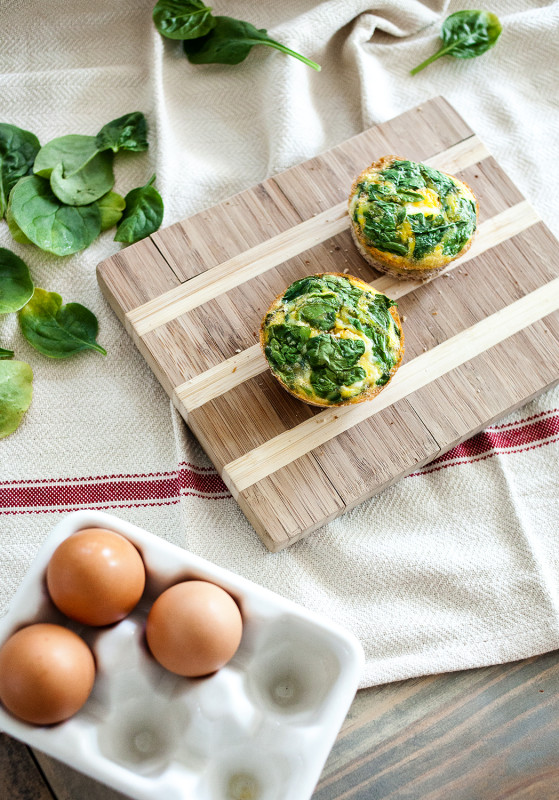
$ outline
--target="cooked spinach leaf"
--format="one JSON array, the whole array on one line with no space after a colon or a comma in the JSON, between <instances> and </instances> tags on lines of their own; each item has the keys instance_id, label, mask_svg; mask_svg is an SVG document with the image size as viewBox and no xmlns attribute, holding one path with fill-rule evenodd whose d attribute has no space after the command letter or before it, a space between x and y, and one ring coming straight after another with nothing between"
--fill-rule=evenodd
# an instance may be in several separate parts
<instances>
[{"instance_id":1,"label":"cooked spinach leaf","mask_svg":"<svg viewBox=\"0 0 559 800\"><path fill-rule=\"evenodd\" d=\"M300 313L301 319L315 328L327 331L331 329L334 325L336 320L336 314L340 307L341 303L336 297L325 297L323 298L310 298L308 302L301 308Z\"/></svg>"},{"instance_id":2,"label":"cooked spinach leaf","mask_svg":"<svg viewBox=\"0 0 559 800\"><path fill-rule=\"evenodd\" d=\"M396 303L383 294L377 293L373 297L367 308L368 313L383 331L388 331L390 328L392 318L389 309L396 306Z\"/></svg>"},{"instance_id":3,"label":"cooked spinach leaf","mask_svg":"<svg viewBox=\"0 0 559 800\"><path fill-rule=\"evenodd\" d=\"M146 237L157 230L162 222L164 209L161 197L154 187L155 175L144 186L132 190L125 196L125 208L123 216L117 227L117 232L113 240L128 243L134 243Z\"/></svg>"},{"instance_id":4,"label":"cooked spinach leaf","mask_svg":"<svg viewBox=\"0 0 559 800\"><path fill-rule=\"evenodd\" d=\"M7 123L0 123L0 218L4 217L7 209L9 194L14 186L20 178L27 175L31 172L35 158L40 148L39 140L34 134L28 131Z\"/></svg>"},{"instance_id":5,"label":"cooked spinach leaf","mask_svg":"<svg viewBox=\"0 0 559 800\"><path fill-rule=\"evenodd\" d=\"M310 337L311 333L310 329L305 326L297 325L278 324L270 327L268 331L268 340L266 350L266 355L276 366L281 367L295 363L300 359L304 345Z\"/></svg>"},{"instance_id":6,"label":"cooked spinach leaf","mask_svg":"<svg viewBox=\"0 0 559 800\"><path fill-rule=\"evenodd\" d=\"M34 287L28 267L22 259L8 249L0 247L0 314L15 312L25 305L33 295Z\"/></svg>"},{"instance_id":7,"label":"cooked spinach leaf","mask_svg":"<svg viewBox=\"0 0 559 800\"><path fill-rule=\"evenodd\" d=\"M10 360L1 360L0 365L0 439L4 438L16 430L31 403L32 397L32 387L33 373L31 367L25 362Z\"/></svg>"},{"instance_id":8,"label":"cooked spinach leaf","mask_svg":"<svg viewBox=\"0 0 559 800\"><path fill-rule=\"evenodd\" d=\"M306 355L312 368L323 366L329 367L333 372L342 371L354 366L365 351L365 342L361 339L341 339L328 334L321 334L310 339L306 347Z\"/></svg>"},{"instance_id":9,"label":"cooked spinach leaf","mask_svg":"<svg viewBox=\"0 0 559 800\"><path fill-rule=\"evenodd\" d=\"M364 235L371 244L381 250L390 252L400 255L408 255L409 245L402 232L398 230L406 215L406 208L394 202L379 200L370 204L364 212L365 223L363 229Z\"/></svg>"},{"instance_id":10,"label":"cooked spinach leaf","mask_svg":"<svg viewBox=\"0 0 559 800\"><path fill-rule=\"evenodd\" d=\"M125 199L118 193L110 191L96 202L100 212L101 224L101 232L102 232L116 225L121 218L125 207Z\"/></svg>"},{"instance_id":11,"label":"cooked spinach leaf","mask_svg":"<svg viewBox=\"0 0 559 800\"><path fill-rule=\"evenodd\" d=\"M265 29L258 29L250 23L225 16L215 16L214 21L214 26L205 36L186 39L183 43L183 47L189 61L195 64L207 64L211 63L230 64L237 64L243 61L249 54L252 48L257 45L265 45L276 49L299 60L319 72L321 67L316 63L269 37Z\"/></svg>"},{"instance_id":12,"label":"cooked spinach leaf","mask_svg":"<svg viewBox=\"0 0 559 800\"><path fill-rule=\"evenodd\" d=\"M96 317L89 309L78 303L69 303L62 306L62 297L56 293L36 288L32 298L18 313L21 329L24 336L33 347L44 355L54 358L66 358L83 351L92 349L106 355L106 350L97 343L98 323Z\"/></svg>"},{"instance_id":13,"label":"cooked spinach leaf","mask_svg":"<svg viewBox=\"0 0 559 800\"><path fill-rule=\"evenodd\" d=\"M335 374L326 369L318 371L312 370L310 378L310 383L314 390L316 395L333 403L337 402L341 399L341 395Z\"/></svg>"},{"instance_id":14,"label":"cooked spinach leaf","mask_svg":"<svg viewBox=\"0 0 559 800\"><path fill-rule=\"evenodd\" d=\"M147 123L144 114L140 112L131 112L106 124L99 132L94 139L98 152L110 149L115 153L121 150L140 152L148 149L147 134Z\"/></svg>"},{"instance_id":15,"label":"cooked spinach leaf","mask_svg":"<svg viewBox=\"0 0 559 800\"><path fill-rule=\"evenodd\" d=\"M324 285L322 279L317 276L310 276L298 280L291 284L283 295L283 300L286 302L293 300L302 295L321 294Z\"/></svg>"},{"instance_id":16,"label":"cooked spinach leaf","mask_svg":"<svg viewBox=\"0 0 559 800\"><path fill-rule=\"evenodd\" d=\"M480 10L463 10L451 14L443 23L440 35L444 45L433 55L411 70L410 74L414 75L442 56L449 55L458 58L472 58L481 55L494 46L502 32L502 27L498 18L494 13Z\"/></svg>"},{"instance_id":17,"label":"cooked spinach leaf","mask_svg":"<svg viewBox=\"0 0 559 800\"><path fill-rule=\"evenodd\" d=\"M11 198L11 208L14 220L25 236L40 248L60 256L69 255L85 248L99 235L101 214L96 203L85 206L69 206L64 204L52 193L48 180L35 175L22 178L14 187Z\"/></svg>"},{"instance_id":18,"label":"cooked spinach leaf","mask_svg":"<svg viewBox=\"0 0 559 800\"><path fill-rule=\"evenodd\" d=\"M211 13L212 9L199 0L159 0L153 10L153 19L157 30L164 36L171 39L187 40L197 38L206 35L215 25L215 19Z\"/></svg>"}]
</instances>

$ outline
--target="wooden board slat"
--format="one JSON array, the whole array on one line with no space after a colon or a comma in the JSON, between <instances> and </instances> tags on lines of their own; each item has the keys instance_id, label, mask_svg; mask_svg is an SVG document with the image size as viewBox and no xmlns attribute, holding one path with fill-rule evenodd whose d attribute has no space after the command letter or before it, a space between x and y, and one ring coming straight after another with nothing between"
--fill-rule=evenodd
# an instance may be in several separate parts
<instances>
[{"instance_id":1,"label":"wooden board slat","mask_svg":"<svg viewBox=\"0 0 559 800\"><path fill-rule=\"evenodd\" d=\"M558 243L476 135L446 101L438 97L188 219L172 225L98 265L100 287L268 548L275 551L293 542L432 459L559 380L559 287L554 259ZM288 395L271 376L258 345L258 327L272 299L295 279L324 270L357 275L398 301L406 335L405 362L389 386L373 402L325 410L309 406ZM472 187L480 203L480 227L469 252L430 282L399 281L374 271L361 257L352 243L345 206L352 180L367 164L388 153L423 161L458 175Z\"/></svg>"}]
</instances>

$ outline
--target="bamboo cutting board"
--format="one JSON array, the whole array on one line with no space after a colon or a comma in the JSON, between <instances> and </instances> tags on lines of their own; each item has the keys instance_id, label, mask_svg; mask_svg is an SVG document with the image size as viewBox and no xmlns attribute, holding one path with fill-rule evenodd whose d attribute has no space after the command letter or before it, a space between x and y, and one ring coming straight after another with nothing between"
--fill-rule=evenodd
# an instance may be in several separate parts
<instances>
[{"instance_id":1,"label":"bamboo cutting board","mask_svg":"<svg viewBox=\"0 0 559 800\"><path fill-rule=\"evenodd\" d=\"M373 128L316 157L119 252L98 266L98 278L103 292L269 550L283 548L430 461L559 380L559 283L557 264L558 242L458 113L443 98L438 98ZM406 338L405 363L377 399L356 405L322 410L305 404L286 393L268 371L257 341L260 322L272 299L297 278L324 271L345 272L357 276L397 300ZM362 259L351 241L346 205L352 181L371 162L388 153L424 162L458 176L471 186L480 203L479 232L470 250L436 279L424 284L381 276Z\"/></svg>"}]
</instances>

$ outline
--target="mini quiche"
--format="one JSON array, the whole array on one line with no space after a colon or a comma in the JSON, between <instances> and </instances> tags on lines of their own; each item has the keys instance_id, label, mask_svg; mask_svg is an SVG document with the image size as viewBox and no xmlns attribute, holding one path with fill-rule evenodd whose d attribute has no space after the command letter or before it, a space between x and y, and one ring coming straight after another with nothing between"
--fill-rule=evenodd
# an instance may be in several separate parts
<instances>
[{"instance_id":1,"label":"mini quiche","mask_svg":"<svg viewBox=\"0 0 559 800\"><path fill-rule=\"evenodd\" d=\"M349 199L349 210L352 234L357 247L366 260L375 268L399 278L425 279L436 275L451 261L464 254L471 244L477 227L477 201L470 188L457 178L420 163L402 159L392 155L383 157L362 172L354 182Z\"/></svg>"},{"instance_id":2,"label":"mini quiche","mask_svg":"<svg viewBox=\"0 0 559 800\"><path fill-rule=\"evenodd\" d=\"M389 381L400 365L404 349L404 337L395 303L360 279L339 273L325 273L298 279L275 299L264 318L260 329L260 341L272 373L287 391L309 404L320 406L339 406L360 402L375 397Z\"/></svg>"}]
</instances>

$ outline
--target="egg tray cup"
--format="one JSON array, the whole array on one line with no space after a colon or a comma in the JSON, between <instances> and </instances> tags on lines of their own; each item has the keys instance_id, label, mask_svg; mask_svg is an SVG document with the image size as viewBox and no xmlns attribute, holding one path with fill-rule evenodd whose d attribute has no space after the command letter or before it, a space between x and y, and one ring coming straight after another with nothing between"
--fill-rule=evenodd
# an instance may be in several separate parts
<instances>
[{"instance_id":1,"label":"egg tray cup","mask_svg":"<svg viewBox=\"0 0 559 800\"><path fill-rule=\"evenodd\" d=\"M354 696L363 665L363 649L352 634L287 599L114 516L94 511L78 511L67 516L53 529L24 578L0 626L0 647L16 630L39 621L60 624L79 634L93 650L97 671L93 692L81 710L64 722L48 726L34 726L18 720L0 705L0 730L137 800L305 800L311 797L324 764ZM56 547L71 534L90 526L110 529L128 538L141 553L146 569L146 589L137 607L121 622L101 628L92 628L70 620L55 608L46 589L46 567ZM149 653L144 637L145 619L154 600L169 586L190 579L207 580L227 590L238 603L243 619L243 635L239 648L229 664L210 676L192 679L176 676L161 667Z\"/></svg>"}]
</instances>

